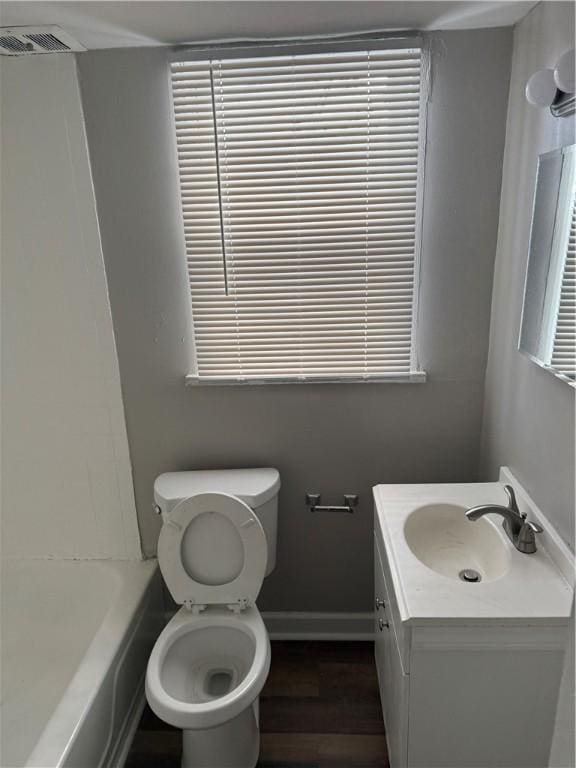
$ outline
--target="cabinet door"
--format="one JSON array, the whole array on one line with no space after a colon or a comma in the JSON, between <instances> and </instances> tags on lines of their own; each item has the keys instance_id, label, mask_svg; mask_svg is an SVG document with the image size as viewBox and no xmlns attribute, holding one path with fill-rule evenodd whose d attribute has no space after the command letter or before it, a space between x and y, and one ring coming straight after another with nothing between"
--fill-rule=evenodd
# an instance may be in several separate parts
<instances>
[{"instance_id":1,"label":"cabinet door","mask_svg":"<svg viewBox=\"0 0 576 768\"><path fill-rule=\"evenodd\" d=\"M375 645L375 656L382 708L385 722L387 727L389 718L389 698L387 682L390 673L389 666L390 645L389 627L382 628L381 621L388 622L386 614L387 595L378 549L375 543L374 550L375 580L375 597L376 605L384 603L383 607L375 608L374 619Z\"/></svg>"},{"instance_id":2,"label":"cabinet door","mask_svg":"<svg viewBox=\"0 0 576 768\"><path fill-rule=\"evenodd\" d=\"M391 768L405 768L407 751L408 684L408 675L404 675L394 632L390 621L386 614L389 599L383 575L382 565L377 545L375 543L375 598L384 601L385 605L375 611L375 653L380 692Z\"/></svg>"}]
</instances>

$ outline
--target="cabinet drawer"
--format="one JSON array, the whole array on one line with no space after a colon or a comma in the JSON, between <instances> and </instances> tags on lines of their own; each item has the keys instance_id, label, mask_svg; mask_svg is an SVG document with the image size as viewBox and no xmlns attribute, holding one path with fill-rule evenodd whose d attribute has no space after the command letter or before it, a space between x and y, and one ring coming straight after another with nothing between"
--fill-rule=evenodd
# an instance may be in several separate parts
<instances>
[{"instance_id":1,"label":"cabinet drawer","mask_svg":"<svg viewBox=\"0 0 576 768\"><path fill-rule=\"evenodd\" d=\"M384 599L386 602L386 616L390 623L390 627L394 635L404 674L409 672L409 630L401 620L396 599L388 563L383 545L378 530L375 530L375 550L377 554L375 562L375 566L381 570L386 593Z\"/></svg>"}]
</instances>

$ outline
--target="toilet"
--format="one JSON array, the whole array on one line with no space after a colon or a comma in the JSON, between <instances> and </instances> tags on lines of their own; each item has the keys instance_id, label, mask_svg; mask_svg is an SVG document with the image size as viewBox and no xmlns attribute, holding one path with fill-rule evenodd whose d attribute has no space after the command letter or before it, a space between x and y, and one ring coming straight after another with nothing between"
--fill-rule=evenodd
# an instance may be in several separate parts
<instances>
[{"instance_id":1,"label":"toilet","mask_svg":"<svg viewBox=\"0 0 576 768\"><path fill-rule=\"evenodd\" d=\"M268 674L271 654L268 634L255 602L264 578L275 568L277 529L277 499L281 481L276 468L257 469L192 471L167 473L158 477L154 486L155 508L162 516L163 523L158 544L158 560L165 583L175 601L182 606L158 637L148 662L146 676L146 697L151 708L158 717L183 731L182 768L253 768L259 759L258 698Z\"/></svg>"}]
</instances>

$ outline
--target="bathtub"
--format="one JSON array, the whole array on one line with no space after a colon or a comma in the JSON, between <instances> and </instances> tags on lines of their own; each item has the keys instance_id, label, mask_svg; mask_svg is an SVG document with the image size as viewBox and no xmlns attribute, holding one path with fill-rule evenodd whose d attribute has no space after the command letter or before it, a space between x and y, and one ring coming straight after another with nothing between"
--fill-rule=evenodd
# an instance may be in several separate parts
<instances>
[{"instance_id":1,"label":"bathtub","mask_svg":"<svg viewBox=\"0 0 576 768\"><path fill-rule=\"evenodd\" d=\"M4 768L15 768L19 766L85 768L122 765L144 703L143 680L148 656L163 624L162 592L156 562L106 561L7 560L2 563L2 648L1 723L2 741L0 765Z\"/></svg>"}]
</instances>

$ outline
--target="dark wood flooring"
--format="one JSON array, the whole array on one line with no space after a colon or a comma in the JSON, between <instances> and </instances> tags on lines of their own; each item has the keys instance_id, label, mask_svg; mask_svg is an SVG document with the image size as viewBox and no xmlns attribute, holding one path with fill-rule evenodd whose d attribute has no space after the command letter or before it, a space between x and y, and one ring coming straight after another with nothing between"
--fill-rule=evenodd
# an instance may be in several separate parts
<instances>
[{"instance_id":1,"label":"dark wood flooring","mask_svg":"<svg viewBox=\"0 0 576 768\"><path fill-rule=\"evenodd\" d=\"M366 642L273 642L271 671L260 698L261 747L258 768L388 768L388 763L372 643ZM162 722L147 707L143 715L126 764L126 768L180 768L181 733Z\"/></svg>"}]
</instances>

